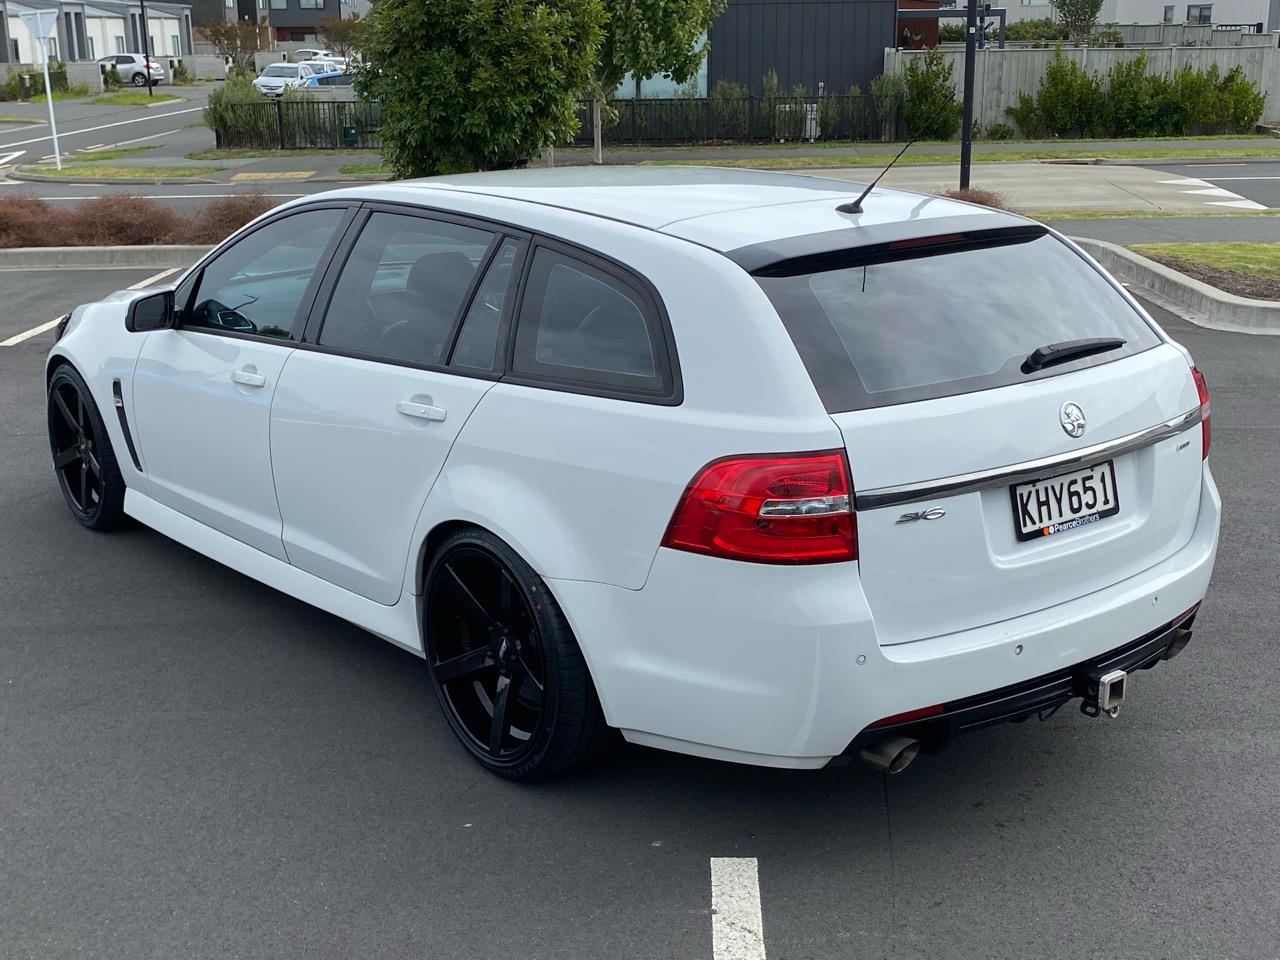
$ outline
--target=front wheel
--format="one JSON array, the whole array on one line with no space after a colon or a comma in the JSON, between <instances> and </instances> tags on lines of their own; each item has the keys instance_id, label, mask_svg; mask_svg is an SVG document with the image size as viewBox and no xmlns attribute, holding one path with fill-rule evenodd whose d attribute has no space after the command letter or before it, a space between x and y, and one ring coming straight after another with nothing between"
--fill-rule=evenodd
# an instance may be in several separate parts
<instances>
[{"instance_id":1,"label":"front wheel","mask_svg":"<svg viewBox=\"0 0 1280 960\"><path fill-rule=\"evenodd\" d=\"M147 84L147 79L144 73L139 72L134 74L131 79L134 86L145 87Z\"/></svg>"},{"instance_id":2,"label":"front wheel","mask_svg":"<svg viewBox=\"0 0 1280 960\"><path fill-rule=\"evenodd\" d=\"M467 750L491 772L509 779L528 781L549 778L581 765L601 752L609 733L585 661L564 616L542 579L507 545L487 531L472 529L453 534L441 546L426 571L423 598L424 646L435 689L449 725Z\"/></svg>"},{"instance_id":3,"label":"front wheel","mask_svg":"<svg viewBox=\"0 0 1280 960\"><path fill-rule=\"evenodd\" d=\"M122 522L125 485L104 424L86 383L70 365L63 364L54 373L49 382L47 419L53 466L64 498L75 519L88 529L111 530Z\"/></svg>"}]
</instances>

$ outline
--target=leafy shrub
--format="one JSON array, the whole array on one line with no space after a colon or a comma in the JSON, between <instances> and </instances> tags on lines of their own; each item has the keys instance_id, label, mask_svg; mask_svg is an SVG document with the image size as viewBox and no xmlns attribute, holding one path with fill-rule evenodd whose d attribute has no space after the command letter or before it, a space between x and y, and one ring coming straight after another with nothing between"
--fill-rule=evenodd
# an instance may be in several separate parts
<instances>
[{"instance_id":1,"label":"leafy shrub","mask_svg":"<svg viewBox=\"0 0 1280 960\"><path fill-rule=\"evenodd\" d=\"M987 139L995 141L1006 141L1014 139L1015 133L1014 129L1008 124L1001 122L994 122L988 128L986 132Z\"/></svg>"},{"instance_id":2,"label":"leafy shrub","mask_svg":"<svg viewBox=\"0 0 1280 960\"><path fill-rule=\"evenodd\" d=\"M45 201L29 196L16 195L4 197L0 202L0 247L54 246L66 243L66 230L58 211Z\"/></svg>"},{"instance_id":3,"label":"leafy shrub","mask_svg":"<svg viewBox=\"0 0 1280 960\"><path fill-rule=\"evenodd\" d=\"M939 41L944 43L965 42L965 28L962 23L952 22L944 22L939 25Z\"/></svg>"},{"instance_id":4,"label":"leafy shrub","mask_svg":"<svg viewBox=\"0 0 1280 960\"><path fill-rule=\"evenodd\" d=\"M174 85L181 85L185 86L194 85L195 79L193 74L180 59L173 68L171 80Z\"/></svg>"},{"instance_id":5,"label":"leafy shrub","mask_svg":"<svg viewBox=\"0 0 1280 960\"><path fill-rule=\"evenodd\" d=\"M86 200L79 204L74 211L75 245L124 245L180 242L182 219L172 208L154 200L125 193L113 193Z\"/></svg>"},{"instance_id":6,"label":"leafy shrub","mask_svg":"<svg viewBox=\"0 0 1280 960\"><path fill-rule=\"evenodd\" d=\"M870 86L874 109L882 140L891 140L896 138L896 124L898 107L902 104L905 91L904 79L898 73L883 73L872 79Z\"/></svg>"},{"instance_id":7,"label":"leafy shrub","mask_svg":"<svg viewBox=\"0 0 1280 960\"><path fill-rule=\"evenodd\" d=\"M729 81L722 80L717 82L711 90L709 107L711 112L713 138L723 140L746 139L749 133L750 113L749 92L745 86Z\"/></svg>"},{"instance_id":8,"label":"leafy shrub","mask_svg":"<svg viewBox=\"0 0 1280 960\"><path fill-rule=\"evenodd\" d=\"M104 90L110 92L119 90L122 85L122 78L116 65L112 64L103 76Z\"/></svg>"},{"instance_id":9,"label":"leafy shrub","mask_svg":"<svg viewBox=\"0 0 1280 960\"><path fill-rule=\"evenodd\" d=\"M1067 31L1064 24L1052 17L1042 17L1010 22L1006 28L1006 40L1017 42L1053 42L1066 39Z\"/></svg>"},{"instance_id":10,"label":"leafy shrub","mask_svg":"<svg viewBox=\"0 0 1280 960\"><path fill-rule=\"evenodd\" d=\"M954 135L961 122L963 107L956 99L952 78L954 67L940 52L934 49L908 59L903 81L905 90L903 105L903 113L909 137L944 141Z\"/></svg>"},{"instance_id":11,"label":"leafy shrub","mask_svg":"<svg viewBox=\"0 0 1280 960\"><path fill-rule=\"evenodd\" d=\"M1176 118L1173 107L1171 86L1162 75L1146 73L1147 61L1145 51L1135 57L1115 63L1107 75L1105 101L1106 105L1102 129L1127 136L1158 136L1176 132L1172 125Z\"/></svg>"},{"instance_id":12,"label":"leafy shrub","mask_svg":"<svg viewBox=\"0 0 1280 960\"><path fill-rule=\"evenodd\" d=\"M1214 75L1216 97L1215 101L1216 111L1207 121L1214 125L1221 125L1221 132L1238 133L1249 132L1263 114L1267 93L1258 90L1245 76L1242 66L1234 66L1221 81L1216 78L1217 69L1215 64L1212 68Z\"/></svg>"},{"instance_id":13,"label":"leafy shrub","mask_svg":"<svg viewBox=\"0 0 1280 960\"><path fill-rule=\"evenodd\" d=\"M1020 136L1027 139L1033 138L1039 135L1041 126L1036 99L1025 92L1020 91L1017 96L1017 103L1013 106L1006 107L1005 113L1014 123Z\"/></svg>"},{"instance_id":14,"label":"leafy shrub","mask_svg":"<svg viewBox=\"0 0 1280 960\"><path fill-rule=\"evenodd\" d=\"M1073 60L1065 57L1059 44L1053 60L1046 69L1045 76L1036 98L1036 117L1039 125L1055 136L1089 136L1097 131L1104 114L1105 102L1102 83L1096 74L1087 72Z\"/></svg>"},{"instance_id":15,"label":"leafy shrub","mask_svg":"<svg viewBox=\"0 0 1280 960\"><path fill-rule=\"evenodd\" d=\"M252 191L225 197L212 199L190 217L184 238L187 243L210 244L217 243L245 224L270 209L274 205L262 191Z\"/></svg>"}]
</instances>

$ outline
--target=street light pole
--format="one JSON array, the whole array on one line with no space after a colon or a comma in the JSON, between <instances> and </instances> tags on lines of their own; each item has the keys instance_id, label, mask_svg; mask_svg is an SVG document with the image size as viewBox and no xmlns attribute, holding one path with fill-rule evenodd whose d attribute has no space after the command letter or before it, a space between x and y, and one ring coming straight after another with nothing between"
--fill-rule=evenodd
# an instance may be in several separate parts
<instances>
[{"instance_id":1,"label":"street light pole","mask_svg":"<svg viewBox=\"0 0 1280 960\"><path fill-rule=\"evenodd\" d=\"M154 96L150 66L149 33L145 0L139 0L141 15L142 48L144 56L144 67L146 74L148 97Z\"/></svg>"},{"instance_id":2,"label":"street light pole","mask_svg":"<svg viewBox=\"0 0 1280 960\"><path fill-rule=\"evenodd\" d=\"M972 147L975 69L977 21L977 0L968 0L967 6L964 71L963 78L963 116L959 187L963 189L969 188Z\"/></svg>"}]
</instances>

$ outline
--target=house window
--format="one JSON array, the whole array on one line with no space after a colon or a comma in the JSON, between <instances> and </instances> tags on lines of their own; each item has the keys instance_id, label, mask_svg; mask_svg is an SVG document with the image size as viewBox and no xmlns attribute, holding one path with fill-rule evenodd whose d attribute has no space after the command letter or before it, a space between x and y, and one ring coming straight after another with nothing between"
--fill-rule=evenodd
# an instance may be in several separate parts
<instances>
[{"instance_id":1,"label":"house window","mask_svg":"<svg viewBox=\"0 0 1280 960\"><path fill-rule=\"evenodd\" d=\"M324 9L324 0L299 0L299 7L302 9Z\"/></svg>"},{"instance_id":2,"label":"house window","mask_svg":"<svg viewBox=\"0 0 1280 960\"><path fill-rule=\"evenodd\" d=\"M97 60L95 41L95 38L91 36L86 37L88 49L88 58L92 60Z\"/></svg>"},{"instance_id":3,"label":"house window","mask_svg":"<svg viewBox=\"0 0 1280 960\"><path fill-rule=\"evenodd\" d=\"M1212 22L1212 4L1200 4L1196 5L1188 5L1187 10L1186 22L1196 24L1207 24Z\"/></svg>"},{"instance_id":4,"label":"house window","mask_svg":"<svg viewBox=\"0 0 1280 960\"><path fill-rule=\"evenodd\" d=\"M270 8L280 10L287 9L287 0L270 0Z\"/></svg>"},{"instance_id":5,"label":"house window","mask_svg":"<svg viewBox=\"0 0 1280 960\"><path fill-rule=\"evenodd\" d=\"M58 45L57 37L50 37L48 41L48 59L51 63L59 60Z\"/></svg>"},{"instance_id":6,"label":"house window","mask_svg":"<svg viewBox=\"0 0 1280 960\"><path fill-rule=\"evenodd\" d=\"M11 52L11 60L15 63L21 63L21 58L19 44L16 38L10 38Z\"/></svg>"},{"instance_id":7,"label":"house window","mask_svg":"<svg viewBox=\"0 0 1280 960\"><path fill-rule=\"evenodd\" d=\"M170 54L175 56L181 53L181 49L178 35L170 35L169 39L170 41Z\"/></svg>"},{"instance_id":8,"label":"house window","mask_svg":"<svg viewBox=\"0 0 1280 960\"><path fill-rule=\"evenodd\" d=\"M1174 15L1175 7L1172 5L1165 5L1163 8L1163 14L1162 23L1172 23Z\"/></svg>"},{"instance_id":9,"label":"house window","mask_svg":"<svg viewBox=\"0 0 1280 960\"><path fill-rule=\"evenodd\" d=\"M121 54L125 52L125 38L121 35L115 35L114 39L115 49L116 53Z\"/></svg>"}]
</instances>

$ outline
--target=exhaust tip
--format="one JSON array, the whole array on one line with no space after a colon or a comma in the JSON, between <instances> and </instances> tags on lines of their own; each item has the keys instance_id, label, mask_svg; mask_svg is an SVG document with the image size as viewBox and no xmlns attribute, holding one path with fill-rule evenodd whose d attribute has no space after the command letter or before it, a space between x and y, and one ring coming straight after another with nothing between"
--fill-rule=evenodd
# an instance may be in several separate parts
<instances>
[{"instance_id":1,"label":"exhaust tip","mask_svg":"<svg viewBox=\"0 0 1280 960\"><path fill-rule=\"evenodd\" d=\"M862 761L876 770L893 775L902 772L917 758L922 746L920 741L900 736L887 736L868 745L859 752Z\"/></svg>"},{"instance_id":2,"label":"exhaust tip","mask_svg":"<svg viewBox=\"0 0 1280 960\"><path fill-rule=\"evenodd\" d=\"M1177 656L1186 647L1190 640L1192 635L1191 630L1184 627L1175 629L1169 645L1163 655L1163 660L1170 660Z\"/></svg>"}]
</instances>

